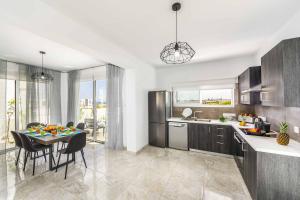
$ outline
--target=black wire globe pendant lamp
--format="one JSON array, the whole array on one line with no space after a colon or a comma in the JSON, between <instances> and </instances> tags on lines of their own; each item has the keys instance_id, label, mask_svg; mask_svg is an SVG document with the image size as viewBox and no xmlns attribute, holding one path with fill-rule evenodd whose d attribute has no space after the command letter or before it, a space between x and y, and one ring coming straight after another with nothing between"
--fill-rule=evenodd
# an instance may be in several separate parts
<instances>
[{"instance_id":1,"label":"black wire globe pendant lamp","mask_svg":"<svg viewBox=\"0 0 300 200\"><path fill-rule=\"evenodd\" d=\"M43 51L38 52L41 54L42 58L42 68L41 72L37 72L32 74L31 79L34 81L44 82L48 82L53 80L53 77L49 74L44 72L44 55L47 53Z\"/></svg>"},{"instance_id":2,"label":"black wire globe pendant lamp","mask_svg":"<svg viewBox=\"0 0 300 200\"><path fill-rule=\"evenodd\" d=\"M168 64L182 64L187 62L191 60L193 57L195 53L195 52L187 42L181 42L177 40L177 13L180 9L181 8L181 4L178 2L177 2L172 5L172 10L176 12L176 41L165 46L161 53L160 52L160 57L162 61Z\"/></svg>"}]
</instances>

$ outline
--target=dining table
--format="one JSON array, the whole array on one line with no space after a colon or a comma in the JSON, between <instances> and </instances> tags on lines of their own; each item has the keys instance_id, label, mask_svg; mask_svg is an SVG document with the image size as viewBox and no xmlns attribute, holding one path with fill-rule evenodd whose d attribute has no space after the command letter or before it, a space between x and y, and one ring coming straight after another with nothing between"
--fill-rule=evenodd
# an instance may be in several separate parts
<instances>
[{"instance_id":1,"label":"dining table","mask_svg":"<svg viewBox=\"0 0 300 200\"><path fill-rule=\"evenodd\" d=\"M51 134L50 132L47 132L43 135L36 132L34 132L27 130L15 131L19 134L24 134L28 136L29 138L35 142L49 147L49 170L53 171L54 170L57 168L61 167L69 163L75 162L75 154L76 153L72 154L72 159L67 162L61 163L58 165L56 165L54 166L52 161L54 160L53 153L53 148L54 144L59 142L68 141L73 135L78 134L84 132L84 130L76 129L76 130L68 132L69 133L63 132L55 134Z\"/></svg>"}]
</instances>

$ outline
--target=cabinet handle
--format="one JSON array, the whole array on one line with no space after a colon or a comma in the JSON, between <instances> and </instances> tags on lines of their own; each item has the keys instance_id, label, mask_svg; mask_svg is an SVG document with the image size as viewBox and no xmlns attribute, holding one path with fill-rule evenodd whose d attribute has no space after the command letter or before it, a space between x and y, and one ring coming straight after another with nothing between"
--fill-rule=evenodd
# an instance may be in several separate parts
<instances>
[{"instance_id":1,"label":"cabinet handle","mask_svg":"<svg viewBox=\"0 0 300 200\"><path fill-rule=\"evenodd\" d=\"M217 135L217 137L225 137L222 135Z\"/></svg>"},{"instance_id":2,"label":"cabinet handle","mask_svg":"<svg viewBox=\"0 0 300 200\"><path fill-rule=\"evenodd\" d=\"M219 142L215 142L222 145L225 143Z\"/></svg>"},{"instance_id":3,"label":"cabinet handle","mask_svg":"<svg viewBox=\"0 0 300 200\"><path fill-rule=\"evenodd\" d=\"M225 128L216 128L219 130L223 130Z\"/></svg>"},{"instance_id":4,"label":"cabinet handle","mask_svg":"<svg viewBox=\"0 0 300 200\"><path fill-rule=\"evenodd\" d=\"M247 149L244 148L244 144L246 143L242 142L242 150L243 152L247 152Z\"/></svg>"},{"instance_id":5,"label":"cabinet handle","mask_svg":"<svg viewBox=\"0 0 300 200\"><path fill-rule=\"evenodd\" d=\"M209 127L209 134L211 132L210 127L209 125L208 129Z\"/></svg>"}]
</instances>

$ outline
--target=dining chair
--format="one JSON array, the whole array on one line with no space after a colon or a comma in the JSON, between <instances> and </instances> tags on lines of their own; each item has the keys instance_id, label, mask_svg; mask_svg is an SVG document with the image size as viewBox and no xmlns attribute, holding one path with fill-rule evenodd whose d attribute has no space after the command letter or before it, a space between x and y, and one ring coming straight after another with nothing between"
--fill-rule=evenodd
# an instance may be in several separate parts
<instances>
[{"instance_id":1,"label":"dining chair","mask_svg":"<svg viewBox=\"0 0 300 200\"><path fill-rule=\"evenodd\" d=\"M74 122L71 121L67 123L66 126L68 128L72 127L73 125L74 127ZM57 146L56 156L58 156L59 147L60 141L59 143L58 141ZM61 148L64 148L65 144L66 143L69 141L62 141L62 145Z\"/></svg>"},{"instance_id":2,"label":"dining chair","mask_svg":"<svg viewBox=\"0 0 300 200\"><path fill-rule=\"evenodd\" d=\"M19 159L21 151L21 150L23 147L21 140L21 139L18 133L14 131L11 131L11 133L14 139L16 147L19 148L18 154L15 164L17 167Z\"/></svg>"},{"instance_id":3,"label":"dining chair","mask_svg":"<svg viewBox=\"0 0 300 200\"><path fill-rule=\"evenodd\" d=\"M25 169L29 154L32 154L33 152L33 171L32 175L34 175L35 171L35 161L37 157L38 159L38 152L41 151L43 152L43 155L45 159L45 161L47 161L46 158L45 150L49 148L49 146L43 145L38 143L32 142L28 136L24 134L20 134L19 133L22 144L22 145L25 151L24 163L23 170L24 171ZM55 161L53 157L52 157L54 161L55 164Z\"/></svg>"},{"instance_id":4,"label":"dining chair","mask_svg":"<svg viewBox=\"0 0 300 200\"><path fill-rule=\"evenodd\" d=\"M75 153L79 151L81 152L82 158L86 168L88 168L87 167L84 155L83 149L86 145L86 134L85 132L81 132L74 135L70 138L67 146L65 149L59 150L59 156L58 161L56 167L56 172L57 172L61 156L61 154L65 154L67 155L67 159L65 171L65 180L67 176L68 165L69 161L69 155L73 153L75 158Z\"/></svg>"},{"instance_id":5,"label":"dining chair","mask_svg":"<svg viewBox=\"0 0 300 200\"><path fill-rule=\"evenodd\" d=\"M85 128L85 123L78 123L76 127L77 129L84 130Z\"/></svg>"},{"instance_id":6,"label":"dining chair","mask_svg":"<svg viewBox=\"0 0 300 200\"><path fill-rule=\"evenodd\" d=\"M66 125L66 127L70 128L70 127L74 126L74 122L68 122Z\"/></svg>"},{"instance_id":7,"label":"dining chair","mask_svg":"<svg viewBox=\"0 0 300 200\"><path fill-rule=\"evenodd\" d=\"M32 123L28 123L26 127L27 129L32 127L41 125L41 123L39 122L30 122Z\"/></svg>"}]
</instances>

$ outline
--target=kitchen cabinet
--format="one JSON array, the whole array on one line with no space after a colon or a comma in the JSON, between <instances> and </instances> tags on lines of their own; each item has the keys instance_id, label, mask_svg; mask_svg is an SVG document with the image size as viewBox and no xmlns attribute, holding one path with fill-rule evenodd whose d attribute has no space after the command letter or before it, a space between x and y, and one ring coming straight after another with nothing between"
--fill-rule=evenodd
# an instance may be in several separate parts
<instances>
[{"instance_id":1,"label":"kitchen cabinet","mask_svg":"<svg viewBox=\"0 0 300 200\"><path fill-rule=\"evenodd\" d=\"M189 147L190 149L194 149L214 152L218 153L229 154L233 154L233 130L231 126L218 125L198 124L194 123L190 123L188 129L189 143Z\"/></svg>"},{"instance_id":2,"label":"kitchen cabinet","mask_svg":"<svg viewBox=\"0 0 300 200\"><path fill-rule=\"evenodd\" d=\"M239 87L240 100L240 104L246 104L250 105L259 104L260 102L260 97L259 92L255 91L251 91L252 88L256 86L261 84L261 68L260 66L256 66L254 67L250 67L246 70L238 77Z\"/></svg>"},{"instance_id":3,"label":"kitchen cabinet","mask_svg":"<svg viewBox=\"0 0 300 200\"><path fill-rule=\"evenodd\" d=\"M194 149L200 150L211 151L211 142L210 125L206 124L199 124L189 123L188 128L189 147L189 148Z\"/></svg>"},{"instance_id":4,"label":"kitchen cabinet","mask_svg":"<svg viewBox=\"0 0 300 200\"><path fill-rule=\"evenodd\" d=\"M211 128L211 132L212 138L211 143L212 141L212 151L214 152L226 154L232 154L233 146L233 130L231 126L216 125L212 125Z\"/></svg>"},{"instance_id":5,"label":"kitchen cabinet","mask_svg":"<svg viewBox=\"0 0 300 200\"><path fill-rule=\"evenodd\" d=\"M243 147L244 155L244 160L243 177L248 189L250 194L253 199L255 199L256 195L257 185L257 156L256 152L249 144L245 143L244 143Z\"/></svg>"},{"instance_id":6,"label":"kitchen cabinet","mask_svg":"<svg viewBox=\"0 0 300 200\"><path fill-rule=\"evenodd\" d=\"M299 80L300 72L300 38L296 38L292 39L284 40L277 45L273 48L265 55L261 59L262 88L262 90L260 94L260 98L263 106L277 106L296 107L300 107L300 78Z\"/></svg>"}]
</instances>

